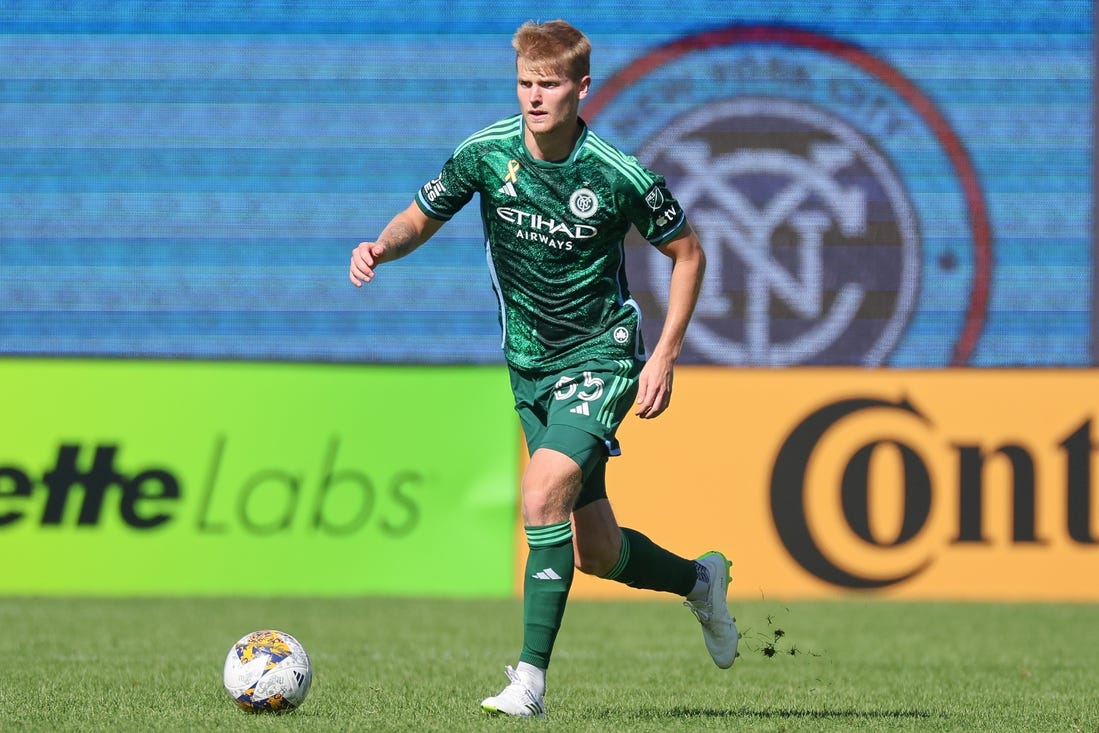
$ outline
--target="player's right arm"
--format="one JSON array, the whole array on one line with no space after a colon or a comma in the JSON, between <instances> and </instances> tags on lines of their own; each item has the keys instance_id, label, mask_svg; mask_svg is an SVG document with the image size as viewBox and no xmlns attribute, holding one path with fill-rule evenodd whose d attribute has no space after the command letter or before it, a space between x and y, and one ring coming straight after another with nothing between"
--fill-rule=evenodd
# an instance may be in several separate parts
<instances>
[{"instance_id":1,"label":"player's right arm","mask_svg":"<svg viewBox=\"0 0 1099 733\"><path fill-rule=\"evenodd\" d=\"M357 288L372 280L378 265L403 257L413 251L437 232L444 222L427 216L414 201L407 209L398 214L389 222L375 241L362 242L353 250L350 263L350 280Z\"/></svg>"}]
</instances>

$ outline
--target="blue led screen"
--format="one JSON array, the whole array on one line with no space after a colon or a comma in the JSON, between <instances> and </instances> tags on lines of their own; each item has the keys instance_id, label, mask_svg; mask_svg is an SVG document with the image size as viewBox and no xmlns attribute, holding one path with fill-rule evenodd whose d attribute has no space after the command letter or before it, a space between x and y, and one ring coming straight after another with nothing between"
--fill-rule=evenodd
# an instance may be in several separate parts
<instances>
[{"instance_id":1,"label":"blue led screen","mask_svg":"<svg viewBox=\"0 0 1099 733\"><path fill-rule=\"evenodd\" d=\"M875 1L789 2L656 2L334 2L309 6L212 1L200 7L170 3L10 3L0 13L0 355L411 363L499 363L501 341L475 204L408 259L383 267L374 283L359 291L347 281L348 256L357 242L373 238L470 132L516 111L511 33L526 19L569 18L593 40L593 87L580 112L599 133L665 176L706 245L710 269L682 362L743 365L848 364L901 367L1089 365L1092 327L1093 4L1031 0L953 4ZM662 314L667 263L644 242L630 240L629 278L652 342Z\"/></svg>"}]
</instances>

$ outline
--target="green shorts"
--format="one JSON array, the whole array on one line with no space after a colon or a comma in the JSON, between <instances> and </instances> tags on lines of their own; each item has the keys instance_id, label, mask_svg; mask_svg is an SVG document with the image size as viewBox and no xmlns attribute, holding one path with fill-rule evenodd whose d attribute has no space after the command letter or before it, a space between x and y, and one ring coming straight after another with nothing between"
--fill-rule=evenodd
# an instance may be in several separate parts
<instances>
[{"instance_id":1,"label":"green shorts","mask_svg":"<svg viewBox=\"0 0 1099 733\"><path fill-rule=\"evenodd\" d=\"M510 369L512 388L530 455L539 448L551 448L569 456L582 468L585 479L591 476L607 457L620 453L615 433L633 403L638 387L638 379L643 363L635 360L591 360L569 370L547 374L532 374Z\"/></svg>"}]
</instances>

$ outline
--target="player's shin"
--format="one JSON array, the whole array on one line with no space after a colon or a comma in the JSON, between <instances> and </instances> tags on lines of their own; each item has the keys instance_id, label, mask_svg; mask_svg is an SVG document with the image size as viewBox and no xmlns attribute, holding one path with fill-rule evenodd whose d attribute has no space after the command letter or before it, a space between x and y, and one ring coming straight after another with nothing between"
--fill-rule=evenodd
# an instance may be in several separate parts
<instances>
[{"instance_id":1,"label":"player's shin","mask_svg":"<svg viewBox=\"0 0 1099 733\"><path fill-rule=\"evenodd\" d=\"M571 523L567 521L556 524L537 527L529 526L525 528L529 548L524 581L524 644L519 660L544 670L548 668L553 647L563 616L574 573Z\"/></svg>"},{"instance_id":2,"label":"player's shin","mask_svg":"<svg viewBox=\"0 0 1099 733\"><path fill-rule=\"evenodd\" d=\"M616 565L602 577L637 588L668 592L687 597L699 580L695 561L678 556L655 544L646 536L635 530L623 527L620 556Z\"/></svg>"}]
</instances>

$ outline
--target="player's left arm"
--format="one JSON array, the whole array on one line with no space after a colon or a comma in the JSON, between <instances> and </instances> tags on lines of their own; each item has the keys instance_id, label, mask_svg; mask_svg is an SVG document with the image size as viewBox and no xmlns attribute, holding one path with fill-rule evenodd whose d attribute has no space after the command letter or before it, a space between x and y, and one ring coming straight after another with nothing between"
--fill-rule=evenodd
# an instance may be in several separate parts
<instances>
[{"instance_id":1,"label":"player's left arm","mask_svg":"<svg viewBox=\"0 0 1099 733\"><path fill-rule=\"evenodd\" d=\"M680 354L687 328L697 302L706 265L705 253L695 232L688 222L677 236L657 249L672 260L667 313L659 339L640 374L636 415L645 419L657 417L668 407L671 397L674 365Z\"/></svg>"}]
</instances>

